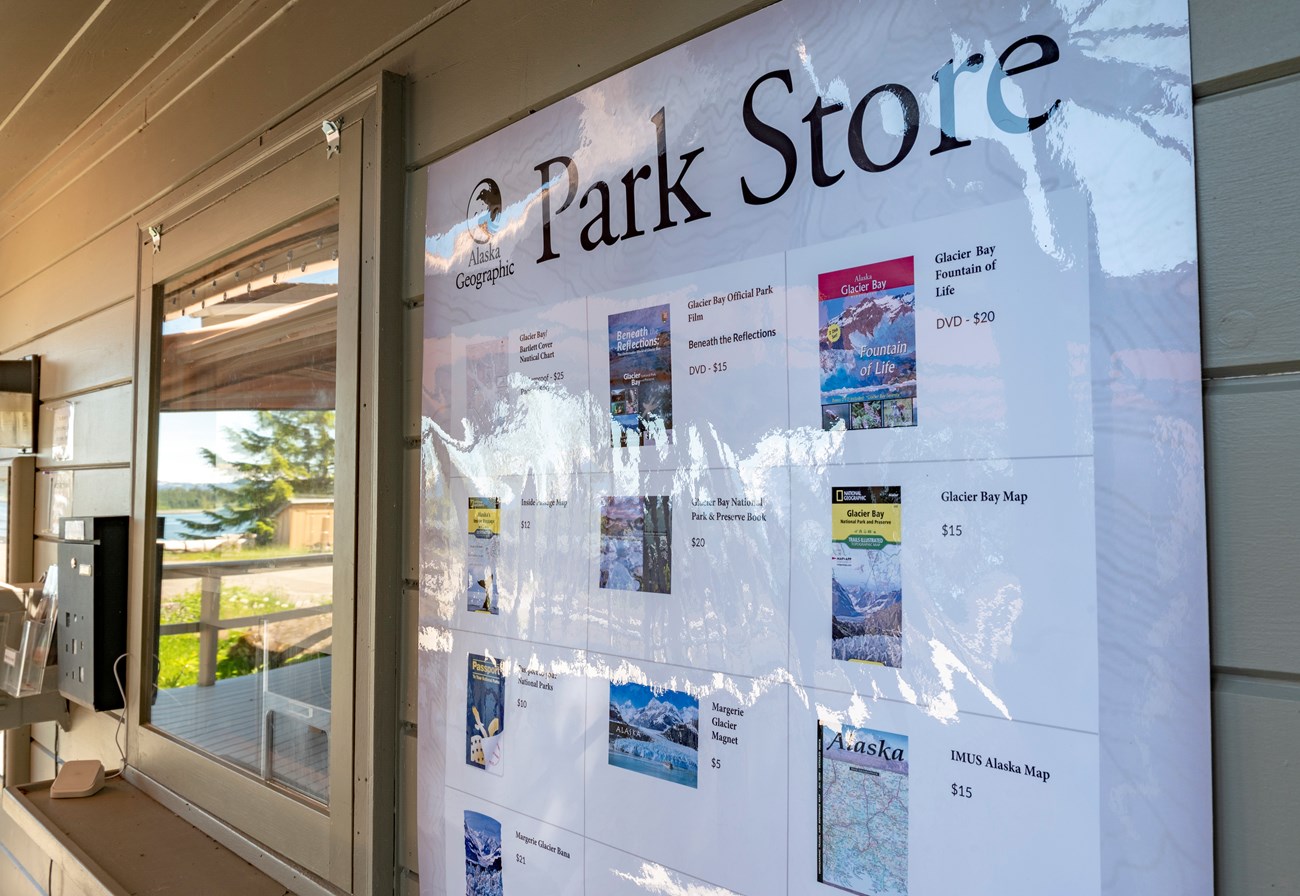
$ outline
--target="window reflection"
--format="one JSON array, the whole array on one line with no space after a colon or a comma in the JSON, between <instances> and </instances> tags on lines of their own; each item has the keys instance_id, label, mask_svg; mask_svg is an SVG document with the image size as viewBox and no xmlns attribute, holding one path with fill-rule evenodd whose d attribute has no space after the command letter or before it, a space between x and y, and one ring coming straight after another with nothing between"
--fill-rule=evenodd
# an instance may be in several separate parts
<instances>
[{"instance_id":1,"label":"window reflection","mask_svg":"<svg viewBox=\"0 0 1300 896\"><path fill-rule=\"evenodd\" d=\"M158 430L157 498L160 574L153 725L210 755L324 803L328 801L335 509L335 424L338 317L337 212L332 208L166 286L163 299Z\"/></svg>"}]
</instances>

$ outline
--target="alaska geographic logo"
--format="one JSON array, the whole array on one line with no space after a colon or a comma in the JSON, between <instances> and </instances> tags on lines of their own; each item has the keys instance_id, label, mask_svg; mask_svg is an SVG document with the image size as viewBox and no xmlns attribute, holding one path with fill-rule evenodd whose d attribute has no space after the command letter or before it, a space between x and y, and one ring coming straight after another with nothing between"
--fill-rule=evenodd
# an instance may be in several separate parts
<instances>
[{"instance_id":1,"label":"alaska geographic logo","mask_svg":"<svg viewBox=\"0 0 1300 896\"><path fill-rule=\"evenodd\" d=\"M502 198L499 185L491 178L484 178L472 189L466 210L466 219L470 224L469 231L474 241L480 244L488 244L498 231L501 220L502 208Z\"/></svg>"},{"instance_id":2,"label":"alaska geographic logo","mask_svg":"<svg viewBox=\"0 0 1300 896\"><path fill-rule=\"evenodd\" d=\"M490 178L484 178L477 183L471 191L466 210L466 219L469 233L475 244L466 261L469 269L456 274L455 285L457 289L472 288L476 290L495 285L499 281L516 274L514 261L502 260L500 247L493 244L493 240L500 232L503 221L503 203L499 185Z\"/></svg>"}]
</instances>

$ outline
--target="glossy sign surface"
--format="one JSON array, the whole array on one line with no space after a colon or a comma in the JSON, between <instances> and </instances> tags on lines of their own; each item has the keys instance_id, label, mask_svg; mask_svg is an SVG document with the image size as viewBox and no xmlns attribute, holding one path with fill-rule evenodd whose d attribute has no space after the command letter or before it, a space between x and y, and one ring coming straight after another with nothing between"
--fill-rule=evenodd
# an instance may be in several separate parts
<instances>
[{"instance_id":1,"label":"glossy sign surface","mask_svg":"<svg viewBox=\"0 0 1300 896\"><path fill-rule=\"evenodd\" d=\"M1186 9L1176 4L945 4L785 2L715 31L574 95L430 167L426 254L420 664L420 860L422 892L540 894L1049 893L1210 893L1212 885L1200 373Z\"/></svg>"}]
</instances>

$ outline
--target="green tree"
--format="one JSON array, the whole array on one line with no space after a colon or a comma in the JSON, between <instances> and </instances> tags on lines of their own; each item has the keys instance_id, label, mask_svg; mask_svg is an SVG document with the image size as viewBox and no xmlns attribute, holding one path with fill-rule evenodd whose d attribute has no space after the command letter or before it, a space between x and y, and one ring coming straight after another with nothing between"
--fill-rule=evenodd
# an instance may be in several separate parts
<instances>
[{"instance_id":1,"label":"green tree","mask_svg":"<svg viewBox=\"0 0 1300 896\"><path fill-rule=\"evenodd\" d=\"M275 532L274 517L295 497L333 497L335 466L335 413L331 411L257 411L255 427L249 428L227 428L223 432L238 458L223 458L210 449L202 449L203 458L213 467L227 467L239 473L238 481L228 486L213 486L221 495L221 508L205 511L208 521L186 523L186 536L202 537L231 532L245 533L258 545L270 544Z\"/></svg>"}]
</instances>

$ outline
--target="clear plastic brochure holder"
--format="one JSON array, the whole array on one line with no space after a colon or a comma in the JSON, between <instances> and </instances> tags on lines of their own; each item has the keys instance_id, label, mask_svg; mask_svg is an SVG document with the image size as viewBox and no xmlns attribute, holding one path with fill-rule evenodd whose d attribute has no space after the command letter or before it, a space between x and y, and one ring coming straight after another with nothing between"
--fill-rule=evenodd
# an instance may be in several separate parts
<instances>
[{"instance_id":1,"label":"clear plastic brochure holder","mask_svg":"<svg viewBox=\"0 0 1300 896\"><path fill-rule=\"evenodd\" d=\"M0 689L15 697L23 697L40 693L53 639L57 616L58 594L56 565L48 568L42 588L28 592L27 608L0 612L0 641L4 645L3 666L0 670Z\"/></svg>"}]
</instances>

